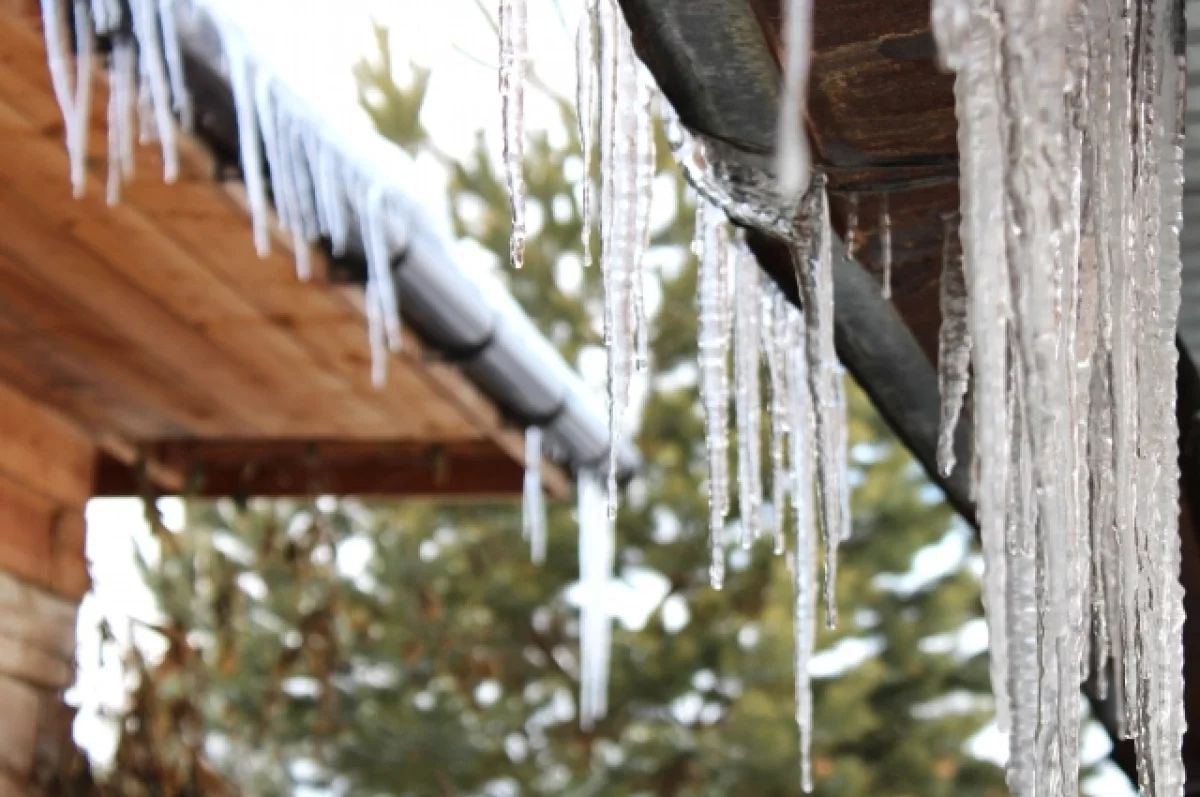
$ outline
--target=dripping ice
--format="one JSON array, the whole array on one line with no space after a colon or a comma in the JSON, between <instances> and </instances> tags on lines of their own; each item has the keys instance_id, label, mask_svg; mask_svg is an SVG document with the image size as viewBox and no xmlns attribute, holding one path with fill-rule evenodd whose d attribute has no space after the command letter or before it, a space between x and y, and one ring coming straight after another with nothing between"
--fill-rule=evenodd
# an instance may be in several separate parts
<instances>
[{"instance_id":1,"label":"dripping ice","mask_svg":"<svg viewBox=\"0 0 1200 797\"><path fill-rule=\"evenodd\" d=\"M979 521L985 558L984 598L991 638L991 674L1002 724L1009 730L1008 784L1015 795L1076 792L1078 779L1079 686L1091 676L1113 703L1122 735L1133 739L1143 795L1182 794L1182 592L1179 582L1177 430L1174 423L1175 331L1179 300L1183 72L1174 54L1171 4L1093 0L1078 4L938 0L934 5L934 30L945 65L955 73L961 166L963 293L953 279L943 281L942 468L952 462L948 437L962 402L968 356L971 364Z\"/></svg>"},{"instance_id":2,"label":"dripping ice","mask_svg":"<svg viewBox=\"0 0 1200 797\"><path fill-rule=\"evenodd\" d=\"M737 468L742 547L748 547L760 536L762 508L762 470L760 422L762 415L762 404L760 378L760 359L763 339L761 325L761 279L758 264L740 240L735 255L734 280L734 356Z\"/></svg>"},{"instance_id":3,"label":"dripping ice","mask_svg":"<svg viewBox=\"0 0 1200 797\"><path fill-rule=\"evenodd\" d=\"M582 728L589 729L607 713L607 691L611 635L611 620L606 592L612 575L615 553L614 525L607 508L608 504L603 476L595 471L584 469L577 476L577 506L579 530L580 614L580 721Z\"/></svg>"},{"instance_id":4,"label":"dripping ice","mask_svg":"<svg viewBox=\"0 0 1200 797\"><path fill-rule=\"evenodd\" d=\"M939 304L942 320L939 332L938 373L940 404L936 459L939 472L944 476L949 476L956 465L954 448L955 432L968 387L971 350L971 335L969 327L966 286L962 259L955 250L954 215L950 214L943 219L944 235L940 284Z\"/></svg>"},{"instance_id":5,"label":"dripping ice","mask_svg":"<svg viewBox=\"0 0 1200 797\"><path fill-rule=\"evenodd\" d=\"M728 367L731 342L730 315L730 232L719 210L700 200L697 205L694 251L698 262L697 285L699 391L704 415L708 470L710 557L710 582L715 589L722 588L725 572L724 529L729 507L728 435L730 394Z\"/></svg>"},{"instance_id":6,"label":"dripping ice","mask_svg":"<svg viewBox=\"0 0 1200 797\"><path fill-rule=\"evenodd\" d=\"M590 34L580 38L598 41L598 112L600 260L604 293L604 335L608 350L608 393L611 443L607 493L610 514L615 516L619 496L616 483L616 455L624 436L634 372L647 364L649 332L646 318L644 288L645 253L648 246L650 201L655 162L651 109L653 98L651 83L634 54L631 35L623 16L612 0L599 0L594 15L589 7L587 20L599 32L593 40Z\"/></svg>"},{"instance_id":7,"label":"dripping ice","mask_svg":"<svg viewBox=\"0 0 1200 797\"><path fill-rule=\"evenodd\" d=\"M743 545L770 531L775 551L786 551L785 530L789 524L795 532L791 563L795 577L797 719L802 733L804 786L811 789L810 743L812 707L807 668L815 634L817 525L825 552L826 622L836 620L833 598L837 547L849 534L845 395L833 345L832 232L823 177L800 199L809 174L807 147L802 125L811 6L806 1L789 4L789 38L796 56L788 65L789 96L797 100L780 118L780 172L789 176L749 173L723 157L722 144L686 133L673 119L666 120L672 149L699 193L694 250L698 263L698 367L708 462L710 581L719 589L725 576L725 531L731 507L730 452L736 451L739 518ZM642 286L653 153L649 124L650 82L633 55L628 28L612 0L589 2L577 40L579 122L584 155L584 259L589 261L591 208L597 207L600 226L600 261L605 297L605 339L608 347L610 420L613 445L622 437L632 371L645 364L646 324ZM797 271L812 293L804 298L811 311L802 315L761 272L742 235L733 233L725 217L788 240L794 252ZM759 424L765 399L768 408L770 501L765 501ZM594 203L590 179L593 147L597 150L599 182ZM618 494L610 466L607 490L611 523ZM759 366L765 360L770 378L766 390L759 380ZM597 698L585 685L585 700Z\"/></svg>"},{"instance_id":8,"label":"dripping ice","mask_svg":"<svg viewBox=\"0 0 1200 797\"><path fill-rule=\"evenodd\" d=\"M880 231L882 271L882 283L881 294L884 299L892 299L893 249L893 239L890 203L888 196L885 192L881 197L880 226Z\"/></svg>"},{"instance_id":9,"label":"dripping ice","mask_svg":"<svg viewBox=\"0 0 1200 797\"><path fill-rule=\"evenodd\" d=\"M525 131L525 84L528 54L527 28L528 14L526 0L500 0L498 21L500 48L499 88L502 108L503 148L503 168L512 210L512 226L510 252L511 264L518 269L523 265L526 233L526 187L524 175Z\"/></svg>"},{"instance_id":10,"label":"dripping ice","mask_svg":"<svg viewBox=\"0 0 1200 797\"><path fill-rule=\"evenodd\" d=\"M525 466L523 482L523 499L522 503L523 533L530 546L531 558L534 563L540 564L545 561L547 538L547 523L545 502L543 490L541 466L543 456L542 431L540 427L532 426L525 431Z\"/></svg>"}]
</instances>

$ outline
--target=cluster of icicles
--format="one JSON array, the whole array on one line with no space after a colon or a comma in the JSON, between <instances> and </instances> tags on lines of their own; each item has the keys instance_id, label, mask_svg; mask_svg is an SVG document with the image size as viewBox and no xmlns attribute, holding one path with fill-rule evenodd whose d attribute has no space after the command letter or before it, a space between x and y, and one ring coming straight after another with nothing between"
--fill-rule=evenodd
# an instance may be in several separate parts
<instances>
[{"instance_id":1,"label":"cluster of icicles","mask_svg":"<svg viewBox=\"0 0 1200 797\"><path fill-rule=\"evenodd\" d=\"M808 312L797 310L774 283L764 279L742 233L735 234L725 215L759 214L759 208L744 196L749 187L724 173L717 142L703 142L671 123L670 143L699 193L694 251L698 258L699 380L706 426L710 480L711 583L719 589L725 577L726 528L731 507L730 428L735 429L739 542L746 547L769 535L778 554L786 552L785 531L792 516L796 609L796 669L797 717L802 733L805 788L811 788L809 757L812 709L807 662L814 643L817 598L816 567L818 529L824 540L826 622L836 622L833 592L837 547L850 531L846 476L846 407L841 368L834 352L832 302L833 235L823 182L770 212L768 225L792 243L797 274ZM652 181L656 159L653 114L658 95L652 79L636 58L627 24L613 0L588 1L578 36L578 120L585 168L582 189L584 263L593 261L591 239L598 223L605 307L610 430L614 454L624 433L634 372L647 368L649 331L644 300ZM618 491L612 462L605 483L597 473L582 473L579 486L581 601L581 721L588 726L604 714L611 624L603 586L611 579ZM500 83L503 109L504 165L513 207L513 264L520 267L524 240L523 99L527 12L523 0L502 0L500 18ZM765 500L761 421L765 407L769 425L770 503ZM806 158L789 166L797 185L810 181ZM768 384L760 385L761 365L765 360ZM803 58L796 79L802 81L808 58Z\"/></svg>"},{"instance_id":2,"label":"cluster of icicles","mask_svg":"<svg viewBox=\"0 0 1200 797\"><path fill-rule=\"evenodd\" d=\"M984 595L999 723L1009 734L1008 782L1018 797L1078 793L1082 682L1115 702L1121 734L1135 740L1142 793L1175 796L1183 792L1182 600L1178 534L1174 338L1179 302L1184 68L1173 41L1177 4L1168 0L934 0L933 22L944 65L955 72L961 158L961 214L947 217L941 293L939 470L954 470L954 428L971 389L974 424L972 479L985 560ZM797 715L801 726L804 787L810 788L811 697L806 672L815 615L815 529L823 532L827 622L834 622L833 586L837 546L849 530L845 473L845 402L833 347L832 238L823 176L811 169L802 123L810 46L811 0L788 0L785 19L786 63L777 163L758 170L724 157L723 145L676 129L674 151L701 196L697 227L700 390L708 443L713 585L724 579L724 535L730 504L728 441L730 393L734 397L741 541L747 545L764 532L759 357L768 363L772 520L776 550L785 550L782 507L790 495L795 529ZM591 0L581 30L579 112L585 164L583 203L589 225L596 208L590 179L599 135L600 215L613 440L620 438L633 368L645 367L646 320L641 302L649 186L650 82L633 55L629 32L613 0ZM524 57L524 0L502 0L506 165L514 209L514 263L523 242L519 68ZM732 235L724 217L787 241L793 249L803 315L762 279L741 235ZM584 607L585 693L598 708L609 637L603 606ZM594 484L580 492L584 532L604 539L581 544L611 566L615 489L610 476L607 519L597 519ZM884 194L881 215L885 297L890 294L890 219Z\"/></svg>"},{"instance_id":3,"label":"cluster of icicles","mask_svg":"<svg viewBox=\"0 0 1200 797\"><path fill-rule=\"evenodd\" d=\"M401 347L400 314L390 266L391 254L401 248L406 236L402 198L334 135L327 134L318 111L305 104L268 65L256 58L237 22L213 3L171 0L42 0L41 4L52 86L64 117L73 189L78 196L85 190L88 127L91 108L92 68L101 64L96 41L102 36L109 45L106 67L109 79L107 199L117 203L122 183L133 175L135 142L158 139L162 146L165 180L174 181L178 175L177 124L188 130L193 112L185 80L178 24L188 10L203 9L218 28L236 109L240 155L257 250L261 256L269 253L271 199L281 228L292 237L298 276L309 279L311 246L321 237L331 241L335 254L343 253L352 240L363 248L368 270L366 307L372 351L372 375L377 385L385 381L388 353Z\"/></svg>"},{"instance_id":4,"label":"cluster of icicles","mask_svg":"<svg viewBox=\"0 0 1200 797\"><path fill-rule=\"evenodd\" d=\"M176 126L191 127L192 109L184 74L179 23L200 8L217 27L235 105L240 156L257 251L264 256L269 252L272 203L280 228L291 236L299 278L311 277L310 251L319 238L329 241L336 256L352 243L363 248L368 272L366 307L374 382L384 383L389 353L402 345L400 314L391 267L391 254L404 248L406 202L366 154L356 152L265 62L257 58L238 22L217 3L189 0L42 0L41 6L52 86L64 118L72 186L76 196L85 192L93 68L106 65L109 80L107 200L118 203L122 184L133 176L135 144L157 140L162 146L165 180L174 181L179 173ZM612 525L606 497L617 493L594 473L580 474L581 568L585 599L582 622L589 655L583 657L581 715L585 724L605 713L609 620L604 601L613 559ZM523 194L519 165L524 156L519 129L525 51L523 13L518 24L505 6L500 22L508 34L501 61L506 109L518 109L506 117L506 161L513 196ZM545 559L547 526L541 468L544 449L541 428L526 429L522 527L536 563ZM638 128L639 180L649 179L654 159L649 126ZM515 205L513 259L519 264L523 236L522 205ZM644 312L640 284L623 283L639 316ZM648 206L631 207L642 230L648 230ZM615 339L634 321L614 315ZM602 195L603 210L628 198ZM101 59L97 44L102 37L108 45L107 59ZM649 116L638 114L625 120L644 125ZM646 105L649 101L649 84L642 82ZM606 238L605 252L618 251ZM629 252L640 246L629 239Z\"/></svg>"},{"instance_id":5,"label":"cluster of icicles","mask_svg":"<svg viewBox=\"0 0 1200 797\"><path fill-rule=\"evenodd\" d=\"M953 401L971 368L978 514L985 561L984 597L991 635L992 677L1001 724L1010 731L1009 783L1014 795L1077 794L1081 682L1093 677L1100 694L1112 694L1122 734L1135 740L1142 793L1173 796L1183 793L1182 591L1179 574L1175 332L1179 306L1184 66L1176 48L1177 3L1167 0L1091 0L1026 3L1004 0L940 0L934 3L934 29L945 65L955 72L961 160L963 284L944 370Z\"/></svg>"}]
</instances>

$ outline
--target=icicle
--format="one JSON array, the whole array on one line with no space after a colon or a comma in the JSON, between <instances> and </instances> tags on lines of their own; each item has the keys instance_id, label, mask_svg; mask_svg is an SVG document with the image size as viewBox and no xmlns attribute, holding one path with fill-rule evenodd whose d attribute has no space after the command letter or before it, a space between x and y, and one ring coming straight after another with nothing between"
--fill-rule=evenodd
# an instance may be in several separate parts
<instances>
[{"instance_id":1,"label":"icicle","mask_svg":"<svg viewBox=\"0 0 1200 797\"><path fill-rule=\"evenodd\" d=\"M847 199L848 205L845 242L846 246L846 257L851 260L855 259L857 253L860 232L859 227L859 196L857 192L852 192Z\"/></svg>"},{"instance_id":2,"label":"icicle","mask_svg":"<svg viewBox=\"0 0 1200 797\"><path fill-rule=\"evenodd\" d=\"M816 578L816 532L811 505L813 492L811 435L813 422L806 356L805 323L799 311L788 307L786 311L786 346L783 350L786 381L786 409L789 438L789 464L792 477L791 497L796 539L792 561L795 594L794 619L795 636L794 671L796 698L796 718L799 730L801 761L801 787L806 793L812 791L811 745L812 741L813 706L809 662L814 651L817 595Z\"/></svg>"},{"instance_id":3,"label":"icicle","mask_svg":"<svg viewBox=\"0 0 1200 797\"><path fill-rule=\"evenodd\" d=\"M364 306L367 323L367 329L371 366L371 383L377 389L385 388L387 379L389 352L382 318L383 313L378 295L378 284L368 281L364 293Z\"/></svg>"},{"instance_id":4,"label":"icicle","mask_svg":"<svg viewBox=\"0 0 1200 797\"><path fill-rule=\"evenodd\" d=\"M266 257L270 251L269 224L269 212L264 173L259 144L259 121L253 85L253 76L240 37L230 31L225 31L223 37L236 113L242 174L245 183L256 251L260 257Z\"/></svg>"},{"instance_id":5,"label":"icicle","mask_svg":"<svg viewBox=\"0 0 1200 797\"><path fill-rule=\"evenodd\" d=\"M937 451L937 465L942 475L949 477L955 466L954 440L956 427L968 386L971 348L971 338L968 322L967 296L962 261L954 251L953 240L954 217L951 213L944 218L944 248L940 285L940 307L942 319L939 336L938 371L941 402Z\"/></svg>"},{"instance_id":6,"label":"icicle","mask_svg":"<svg viewBox=\"0 0 1200 797\"><path fill-rule=\"evenodd\" d=\"M178 158L175 131L175 121L172 115L172 99L163 56L158 10L155 0L131 0L130 4L133 26L140 50L140 63L146 76L155 129L162 147L164 178L167 182L172 182L178 177Z\"/></svg>"},{"instance_id":7,"label":"icicle","mask_svg":"<svg viewBox=\"0 0 1200 797\"><path fill-rule=\"evenodd\" d=\"M91 0L90 9L95 31L100 34L107 34L113 32L119 27L122 17L120 5L118 0Z\"/></svg>"},{"instance_id":8,"label":"icicle","mask_svg":"<svg viewBox=\"0 0 1200 797\"><path fill-rule=\"evenodd\" d=\"M785 194L799 195L810 179L810 156L804 125L808 77L812 44L812 0L787 0L784 23L785 54L784 77L778 127L778 170L780 190Z\"/></svg>"},{"instance_id":9,"label":"icicle","mask_svg":"<svg viewBox=\"0 0 1200 797\"><path fill-rule=\"evenodd\" d=\"M382 324L382 337L388 350L393 352L401 350L403 341L398 298L392 270L393 265L391 253L404 243L396 240L396 229L390 225L385 190L381 183L370 184L357 207L368 270L368 295L373 296L378 305L379 312L378 323Z\"/></svg>"},{"instance_id":10,"label":"icicle","mask_svg":"<svg viewBox=\"0 0 1200 797\"><path fill-rule=\"evenodd\" d=\"M636 153L635 194L637 227L631 255L634 259L633 287L633 300L635 340L635 366L641 372L649 366L650 346L650 333L646 307L645 284L647 277L648 266L646 254L649 247L651 214L657 153L654 135L652 108L655 94L653 85L643 70L639 70L638 89L636 111Z\"/></svg>"},{"instance_id":11,"label":"icicle","mask_svg":"<svg viewBox=\"0 0 1200 797\"><path fill-rule=\"evenodd\" d=\"M119 200L121 183L134 175L134 107L136 100L136 56L133 43L128 37L116 36L112 40L109 69L110 88L108 111L108 171L106 197L109 204L116 204Z\"/></svg>"},{"instance_id":12,"label":"icicle","mask_svg":"<svg viewBox=\"0 0 1200 797\"><path fill-rule=\"evenodd\" d=\"M718 590L723 585L725 569L723 534L729 506L728 454L729 360L730 344L728 267L725 262L730 250L728 228L720 212L700 198L697 204L694 250L698 261L698 347L699 387L705 422L705 438L709 471L708 490L709 494L710 582Z\"/></svg>"},{"instance_id":13,"label":"icicle","mask_svg":"<svg viewBox=\"0 0 1200 797\"><path fill-rule=\"evenodd\" d=\"M288 161L292 167L292 184L295 192L296 206L296 227L293 231L293 246L297 262L298 273L303 281L312 279L311 248L320 235L319 211L316 205L316 165L311 158L311 147L306 140L312 136L301 120L291 117L286 141L289 149Z\"/></svg>"},{"instance_id":14,"label":"icicle","mask_svg":"<svg viewBox=\"0 0 1200 797\"><path fill-rule=\"evenodd\" d=\"M845 406L839 400L840 369L834 347L832 253L832 233L824 176L818 173L808 194L801 223L806 225L793 244L793 257L807 324L806 343L808 386L813 407L818 503L825 554L824 584L826 624L833 628L837 620L835 595L837 551L840 542L849 534L849 518L843 516L848 486L843 468L846 453L838 451L845 441Z\"/></svg>"},{"instance_id":15,"label":"icicle","mask_svg":"<svg viewBox=\"0 0 1200 797\"><path fill-rule=\"evenodd\" d=\"M329 237L334 255L341 255L346 252L350 231L350 226L346 206L346 197L342 189L344 180L339 173L338 161L331 149L321 143L315 137L311 147L316 151L310 153L309 162L317 164L315 177L318 213L322 233Z\"/></svg>"},{"instance_id":16,"label":"icicle","mask_svg":"<svg viewBox=\"0 0 1200 797\"><path fill-rule=\"evenodd\" d=\"M600 129L601 187L600 206L601 232L601 263L605 302L605 339L608 346L609 374L610 462L608 488L609 512L615 518L619 497L616 481L617 455L624 430L632 373L637 361L638 335L637 295L641 261L645 243L638 178L645 162L639 153L639 134L647 107L628 28L612 0L603 0L600 7L601 33L601 118Z\"/></svg>"},{"instance_id":17,"label":"icicle","mask_svg":"<svg viewBox=\"0 0 1200 797\"><path fill-rule=\"evenodd\" d=\"M185 82L184 64L175 14L178 0L158 0L158 16L161 29L163 46L163 56L172 97L172 108L177 115L184 130L191 131L193 124L193 111L190 93Z\"/></svg>"},{"instance_id":18,"label":"icicle","mask_svg":"<svg viewBox=\"0 0 1200 797\"><path fill-rule=\"evenodd\" d=\"M270 187L281 226L287 230L291 225L292 201L290 187L287 178L289 171L284 162L279 129L279 121L271 76L261 71L255 75L254 97L255 101L255 112L269 171Z\"/></svg>"},{"instance_id":19,"label":"icicle","mask_svg":"<svg viewBox=\"0 0 1200 797\"><path fill-rule=\"evenodd\" d=\"M577 113L583 166L581 180L581 233L583 249L583 261L585 268L593 263L592 238L595 225L594 190L595 185L593 174L595 159L598 92L598 69L600 24L599 19L598 0L587 0L578 30L576 46L577 64Z\"/></svg>"},{"instance_id":20,"label":"icicle","mask_svg":"<svg viewBox=\"0 0 1200 797\"><path fill-rule=\"evenodd\" d=\"M76 47L72 71L71 47L62 0L42 0L41 6L52 87L64 119L66 143L69 156L72 188L76 197L82 196L86 185L86 164L91 95L91 74L94 39L91 28L88 4L83 0L75 0L73 7L74 28Z\"/></svg>"},{"instance_id":21,"label":"icicle","mask_svg":"<svg viewBox=\"0 0 1200 797\"><path fill-rule=\"evenodd\" d=\"M762 412L760 380L761 293L760 282L761 278L758 263L743 241L738 239L734 268L735 280L734 352L737 462L738 466L739 505L741 524L741 545L748 548L761 534L762 469L760 424Z\"/></svg>"},{"instance_id":22,"label":"icicle","mask_svg":"<svg viewBox=\"0 0 1200 797\"><path fill-rule=\"evenodd\" d=\"M138 58L138 81L137 110L140 144L147 144L156 141L155 117L154 113L153 100L150 87L149 65Z\"/></svg>"},{"instance_id":23,"label":"icicle","mask_svg":"<svg viewBox=\"0 0 1200 797\"><path fill-rule=\"evenodd\" d=\"M606 508L608 503L602 478L595 471L583 470L577 476L578 521L580 530L579 555L580 577L580 724L586 730L607 713L607 690L611 635L611 620L607 591L612 575L615 556L614 526Z\"/></svg>"},{"instance_id":24,"label":"icicle","mask_svg":"<svg viewBox=\"0 0 1200 797\"><path fill-rule=\"evenodd\" d=\"M524 97L527 61L527 9L525 0L499 0L500 56L499 88L501 96L503 135L503 159L505 178L512 208L512 228L510 249L511 263L518 269L523 265L526 230L526 188L524 176L524 150L525 120Z\"/></svg>"},{"instance_id":25,"label":"icicle","mask_svg":"<svg viewBox=\"0 0 1200 797\"><path fill-rule=\"evenodd\" d=\"M892 279L893 257L892 226L888 196L885 192L881 197L880 231L881 239L882 281L881 295L884 299L890 300L892 296Z\"/></svg>"},{"instance_id":26,"label":"icicle","mask_svg":"<svg viewBox=\"0 0 1200 797\"><path fill-rule=\"evenodd\" d=\"M530 425L525 432L525 467L523 485L523 530L525 538L529 541L532 561L538 564L545 562L547 523L541 472L542 454L542 431L540 427Z\"/></svg>"},{"instance_id":27,"label":"icicle","mask_svg":"<svg viewBox=\"0 0 1200 797\"><path fill-rule=\"evenodd\" d=\"M788 323L789 307L786 298L773 282L764 282L762 309L763 349L768 366L770 390L769 416L770 422L770 449L774 550L776 555L784 554L786 547L784 536L787 494L791 487L791 476L786 464L786 439L788 432L787 407L790 401L786 369L786 357L790 344Z\"/></svg>"}]
</instances>

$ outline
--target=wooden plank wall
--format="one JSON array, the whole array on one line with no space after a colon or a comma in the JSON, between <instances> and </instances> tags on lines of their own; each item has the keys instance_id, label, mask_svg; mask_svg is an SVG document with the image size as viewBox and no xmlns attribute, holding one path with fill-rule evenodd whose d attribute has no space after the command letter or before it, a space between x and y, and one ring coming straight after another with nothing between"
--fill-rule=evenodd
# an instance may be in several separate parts
<instances>
[{"instance_id":1,"label":"wooden plank wall","mask_svg":"<svg viewBox=\"0 0 1200 797\"><path fill-rule=\"evenodd\" d=\"M84 550L84 507L91 493L96 449L88 437L68 420L0 382L0 703L6 714L0 722L0 797L31 793L29 785L38 770L59 770L63 751L70 751L72 711L62 702L62 692L73 682L76 608L89 583Z\"/></svg>"},{"instance_id":2,"label":"wooden plank wall","mask_svg":"<svg viewBox=\"0 0 1200 797\"><path fill-rule=\"evenodd\" d=\"M0 570L71 600L79 600L89 585L83 559L85 503L92 494L92 474L96 453L94 445L79 429L55 413L0 382Z\"/></svg>"}]
</instances>

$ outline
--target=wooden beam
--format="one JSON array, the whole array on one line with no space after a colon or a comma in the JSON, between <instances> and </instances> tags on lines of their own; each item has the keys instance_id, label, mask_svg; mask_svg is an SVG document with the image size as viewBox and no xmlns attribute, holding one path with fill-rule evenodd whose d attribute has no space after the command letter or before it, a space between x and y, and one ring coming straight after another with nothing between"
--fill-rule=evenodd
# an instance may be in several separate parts
<instances>
[{"instance_id":1,"label":"wooden beam","mask_svg":"<svg viewBox=\"0 0 1200 797\"><path fill-rule=\"evenodd\" d=\"M429 496L510 496L520 493L524 470L512 457L489 442L449 444L363 442L229 439L196 441L164 441L140 447L142 462L165 471L183 474L185 494L198 497L248 496L291 497L324 495ZM97 464L96 496L139 495L145 491L147 478L159 492L174 492L170 485L156 483L152 473L103 454Z\"/></svg>"}]
</instances>

